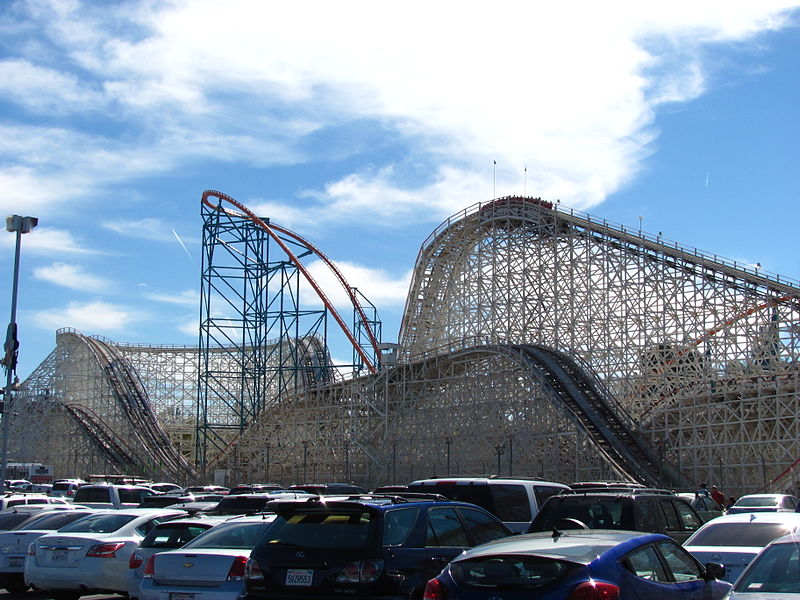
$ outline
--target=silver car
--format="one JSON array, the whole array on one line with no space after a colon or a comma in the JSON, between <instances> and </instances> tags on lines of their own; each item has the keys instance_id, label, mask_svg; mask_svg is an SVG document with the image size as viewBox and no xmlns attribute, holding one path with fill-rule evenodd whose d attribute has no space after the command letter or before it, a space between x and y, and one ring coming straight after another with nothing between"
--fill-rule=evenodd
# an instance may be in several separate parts
<instances>
[{"instance_id":1,"label":"silver car","mask_svg":"<svg viewBox=\"0 0 800 600\"><path fill-rule=\"evenodd\" d=\"M152 556L158 553L173 549L181 548L187 543L214 526L224 522L231 518L228 516L200 516L189 518L181 518L160 523L147 534L129 560L128 583L128 597L133 598L139 597L139 589L146 564Z\"/></svg>"},{"instance_id":2,"label":"silver car","mask_svg":"<svg viewBox=\"0 0 800 600\"><path fill-rule=\"evenodd\" d=\"M274 521L276 514L266 514L261 515L234 517L208 530L178 550L161 552L151 557L146 565L138 596L142 600L235 600L245 592L244 573L245 565L254 546Z\"/></svg>"},{"instance_id":3,"label":"silver car","mask_svg":"<svg viewBox=\"0 0 800 600\"><path fill-rule=\"evenodd\" d=\"M765 513L746 513L720 516L705 524L683 543L684 547L697 559L702 563L714 562L724 564L726 569L725 581L734 582L758 553L772 541L788 533L800 531L800 513L783 513L767 512Z\"/></svg>"}]
</instances>

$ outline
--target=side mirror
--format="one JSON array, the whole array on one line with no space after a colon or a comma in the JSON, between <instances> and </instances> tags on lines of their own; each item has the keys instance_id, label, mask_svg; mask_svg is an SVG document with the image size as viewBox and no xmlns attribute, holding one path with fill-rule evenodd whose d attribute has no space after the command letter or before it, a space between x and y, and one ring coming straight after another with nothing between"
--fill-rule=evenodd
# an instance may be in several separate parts
<instances>
[{"instance_id":1,"label":"side mirror","mask_svg":"<svg viewBox=\"0 0 800 600\"><path fill-rule=\"evenodd\" d=\"M719 579L723 579L725 575L725 568L722 564L718 563L706 563L705 566L706 577L705 578L706 580Z\"/></svg>"}]
</instances>

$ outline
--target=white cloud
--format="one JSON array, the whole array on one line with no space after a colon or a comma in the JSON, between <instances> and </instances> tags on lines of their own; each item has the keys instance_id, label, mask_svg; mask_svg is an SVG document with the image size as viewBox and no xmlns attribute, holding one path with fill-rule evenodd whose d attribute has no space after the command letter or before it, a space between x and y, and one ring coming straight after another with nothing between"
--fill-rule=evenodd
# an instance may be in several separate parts
<instances>
[{"instance_id":1,"label":"white cloud","mask_svg":"<svg viewBox=\"0 0 800 600\"><path fill-rule=\"evenodd\" d=\"M415 3L397 6L371 2L255 3L249 0L136 2L95 10L91 4L50 2L17 5L28 13L23 23L6 23L5 36L40 30L59 51L50 56L41 44L18 44L15 55L0 64L0 79L15 83L0 87L0 97L35 115L58 106L59 113L100 114L116 130L113 136L100 135L84 122L50 129L19 124L0 136L0 186L42 210L116 182L171 171L193 160L238 161L257 166L310 162L327 152L306 142L308 134L357 122L379 123L404 153L394 171L385 164L340 178L314 193L328 218L369 218L393 210L427 220L489 197L493 188L492 160L497 160L497 195L521 191L523 168L528 167L528 190L585 208L599 202L637 174L642 159L652 152L654 114L660 103L690 101L708 87L702 48L710 44L743 40L786 24L786 10L798 2L621 2L613 7L596 3L502 3L489 9L457 2ZM304 217L290 202L272 201L262 208L293 222Z\"/></svg>"},{"instance_id":2,"label":"white cloud","mask_svg":"<svg viewBox=\"0 0 800 600\"><path fill-rule=\"evenodd\" d=\"M109 230L128 237L147 239L158 241L171 241L175 239L171 228L158 218L144 218L136 220L120 220L106 221L102 223L102 227Z\"/></svg>"},{"instance_id":3,"label":"white cloud","mask_svg":"<svg viewBox=\"0 0 800 600\"><path fill-rule=\"evenodd\" d=\"M393 306L402 308L407 294L411 276L410 271L398 278L394 278L382 269L374 269L351 263L335 261L335 264L349 285L356 288L377 307L386 307ZM349 324L353 308L347 293L333 272L320 259L307 264L308 271L343 317ZM304 281L301 285L301 299L310 305L318 305L322 304L311 286Z\"/></svg>"},{"instance_id":4,"label":"white cloud","mask_svg":"<svg viewBox=\"0 0 800 600\"><path fill-rule=\"evenodd\" d=\"M190 307L199 307L200 301L200 295L198 291L193 289L189 289L178 293L153 293L145 295L147 298L154 301Z\"/></svg>"},{"instance_id":5,"label":"white cloud","mask_svg":"<svg viewBox=\"0 0 800 600\"><path fill-rule=\"evenodd\" d=\"M33 314L33 322L40 328L52 330L68 327L73 328L88 334L95 334L111 331L116 332L123 331L133 324L146 318L144 314L137 310L122 306L99 301L86 303L70 302L65 308L39 311Z\"/></svg>"},{"instance_id":6,"label":"white cloud","mask_svg":"<svg viewBox=\"0 0 800 600\"><path fill-rule=\"evenodd\" d=\"M82 291L94 292L107 290L111 285L108 280L86 272L81 266L59 262L55 262L48 266L35 268L33 273L35 278L61 286Z\"/></svg>"},{"instance_id":7,"label":"white cloud","mask_svg":"<svg viewBox=\"0 0 800 600\"><path fill-rule=\"evenodd\" d=\"M91 254L96 252L81 246L80 241L75 239L69 231L44 226L40 225L27 234L23 234L21 245L21 252L25 253L29 252L48 255L52 254L59 255L63 253L76 254ZM6 232L6 235L0 235L0 247L13 248L15 244L15 236Z\"/></svg>"}]
</instances>

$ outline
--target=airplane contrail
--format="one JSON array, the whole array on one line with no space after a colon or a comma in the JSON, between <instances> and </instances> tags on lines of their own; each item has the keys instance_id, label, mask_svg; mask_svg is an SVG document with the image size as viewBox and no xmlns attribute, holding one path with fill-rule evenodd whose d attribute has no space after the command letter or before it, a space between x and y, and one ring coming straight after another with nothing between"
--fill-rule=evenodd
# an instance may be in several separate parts
<instances>
[{"instance_id":1,"label":"airplane contrail","mask_svg":"<svg viewBox=\"0 0 800 600\"><path fill-rule=\"evenodd\" d=\"M171 230L171 231L181 246L192 263L194 264L194 261L192 257L187 248L180 237L174 229Z\"/></svg>"}]
</instances>

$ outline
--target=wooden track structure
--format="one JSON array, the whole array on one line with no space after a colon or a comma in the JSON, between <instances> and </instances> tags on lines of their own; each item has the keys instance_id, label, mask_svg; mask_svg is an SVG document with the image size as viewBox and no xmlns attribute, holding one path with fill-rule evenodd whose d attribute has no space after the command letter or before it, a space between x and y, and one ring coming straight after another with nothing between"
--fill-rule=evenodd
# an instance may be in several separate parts
<instances>
[{"instance_id":1,"label":"wooden track structure","mask_svg":"<svg viewBox=\"0 0 800 600\"><path fill-rule=\"evenodd\" d=\"M397 362L358 377L304 381L263 403L260 412L210 457L207 479L217 470L232 482L276 480L280 482L350 480L370 487L436 475L492 474L537 477L564 482L613 477L690 490L701 481L719 484L727 494L797 489L800 453L799 388L800 287L798 282L584 214L529 197L507 197L469 207L441 224L422 245L414 271L398 341ZM130 470L123 462L159 468L167 476L176 469L153 453L153 441L133 433L141 427L115 407L113 386L96 378L102 366L85 341L59 337L58 349L24 383L15 408L12 458L44 461L58 450L39 442L57 432L62 455L81 461L77 468ZM226 360L213 349L150 348L106 342L136 370L160 427L189 462L195 458L192 447L198 415L198 364L211 359ZM205 410L225 411L205 400Z\"/></svg>"}]
</instances>

